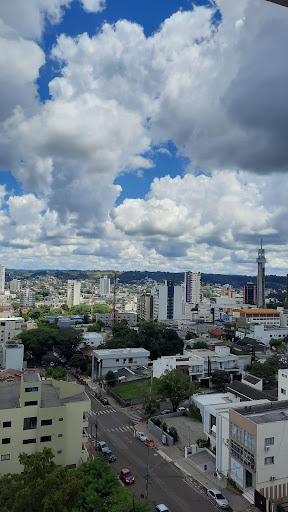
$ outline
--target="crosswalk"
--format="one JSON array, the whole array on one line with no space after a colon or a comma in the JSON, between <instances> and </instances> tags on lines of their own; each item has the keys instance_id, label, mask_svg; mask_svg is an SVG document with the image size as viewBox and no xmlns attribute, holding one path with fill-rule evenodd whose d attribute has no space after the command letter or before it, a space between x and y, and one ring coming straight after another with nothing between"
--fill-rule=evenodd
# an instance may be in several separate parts
<instances>
[{"instance_id":1,"label":"crosswalk","mask_svg":"<svg viewBox=\"0 0 288 512\"><path fill-rule=\"evenodd\" d=\"M113 407L109 407L109 408L102 409L97 412L93 411L89 411L88 410L87 415L92 417L93 416L107 414L109 414L117 412Z\"/></svg>"},{"instance_id":2,"label":"crosswalk","mask_svg":"<svg viewBox=\"0 0 288 512\"><path fill-rule=\"evenodd\" d=\"M127 411L125 414L131 419L134 424L136 424L142 421L142 416L141 411L135 410L137 411Z\"/></svg>"},{"instance_id":3,"label":"crosswalk","mask_svg":"<svg viewBox=\"0 0 288 512\"><path fill-rule=\"evenodd\" d=\"M125 432L129 432L134 435L134 426L132 425L126 425L124 426L112 428L109 429L105 428L105 433L111 432L115 433L114 432L122 433ZM88 437L91 438L91 434L92 433L88 432Z\"/></svg>"}]
</instances>

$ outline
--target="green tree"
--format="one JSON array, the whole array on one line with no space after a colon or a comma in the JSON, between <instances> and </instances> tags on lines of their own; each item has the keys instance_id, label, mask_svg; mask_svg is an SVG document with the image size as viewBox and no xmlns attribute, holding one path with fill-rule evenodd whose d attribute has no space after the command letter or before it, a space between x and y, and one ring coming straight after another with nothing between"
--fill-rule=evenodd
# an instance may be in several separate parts
<instances>
[{"instance_id":1,"label":"green tree","mask_svg":"<svg viewBox=\"0 0 288 512\"><path fill-rule=\"evenodd\" d=\"M81 483L81 475L69 470L65 468L59 468L52 460L54 456L49 448L44 448L43 452L39 452L30 455L23 453L19 455L19 460L23 467L23 472L20 474L8 474L0 478L0 508L2 512L72 512L74 508L78 505L80 495Z\"/></svg>"},{"instance_id":2,"label":"green tree","mask_svg":"<svg viewBox=\"0 0 288 512\"><path fill-rule=\"evenodd\" d=\"M84 324L88 324L90 319L90 317L89 313L85 312L87 313L84 313L83 318L83 322Z\"/></svg>"},{"instance_id":3,"label":"green tree","mask_svg":"<svg viewBox=\"0 0 288 512\"><path fill-rule=\"evenodd\" d=\"M111 371L108 371L105 377L105 380L109 386L114 387L116 384L118 380L114 372L110 370Z\"/></svg>"},{"instance_id":4,"label":"green tree","mask_svg":"<svg viewBox=\"0 0 288 512\"><path fill-rule=\"evenodd\" d=\"M102 304L97 304L93 305L93 313L109 313L111 312L111 308L109 306Z\"/></svg>"},{"instance_id":5,"label":"green tree","mask_svg":"<svg viewBox=\"0 0 288 512\"><path fill-rule=\"evenodd\" d=\"M225 386L225 385L230 382L230 375L223 370L215 370L212 374L211 383L219 390L226 387Z\"/></svg>"},{"instance_id":6,"label":"green tree","mask_svg":"<svg viewBox=\"0 0 288 512\"><path fill-rule=\"evenodd\" d=\"M173 329L166 328L164 325L152 322L152 321L139 322L138 335L138 347L142 347L150 351L150 358L154 360L163 355L175 355L178 353L182 353L184 345L183 341Z\"/></svg>"},{"instance_id":7,"label":"green tree","mask_svg":"<svg viewBox=\"0 0 288 512\"><path fill-rule=\"evenodd\" d=\"M175 369L170 371L166 370L162 376L158 380L158 392L162 395L162 399L169 398L172 404L173 411L176 411L179 405L185 398L185 397L193 395L195 390L195 385L189 381L188 375L184 375L180 370Z\"/></svg>"},{"instance_id":8,"label":"green tree","mask_svg":"<svg viewBox=\"0 0 288 512\"><path fill-rule=\"evenodd\" d=\"M98 332L102 329L101 328L98 322L95 322L97 323L88 326L87 331L88 332Z\"/></svg>"},{"instance_id":9,"label":"green tree","mask_svg":"<svg viewBox=\"0 0 288 512\"><path fill-rule=\"evenodd\" d=\"M57 329L53 328L49 326L40 326L36 329L33 329L25 331L24 330L16 337L21 339L24 346L26 352L30 353L36 360L39 364L42 358L47 352L51 351L56 341L57 335Z\"/></svg>"},{"instance_id":10,"label":"green tree","mask_svg":"<svg viewBox=\"0 0 288 512\"><path fill-rule=\"evenodd\" d=\"M62 327L64 328L59 328L55 342L55 349L58 354L62 357L69 361L77 350L78 347L83 340L83 335L82 331L77 330L72 327Z\"/></svg>"},{"instance_id":11,"label":"green tree","mask_svg":"<svg viewBox=\"0 0 288 512\"><path fill-rule=\"evenodd\" d=\"M269 363L269 359L263 363L257 362L252 365L250 370L250 374L262 379L263 379L263 389L271 389L276 386L276 380L275 375L276 371L274 366Z\"/></svg>"},{"instance_id":12,"label":"green tree","mask_svg":"<svg viewBox=\"0 0 288 512\"><path fill-rule=\"evenodd\" d=\"M12 306L14 310L15 310L19 309L20 305L18 302L12 302Z\"/></svg>"},{"instance_id":13,"label":"green tree","mask_svg":"<svg viewBox=\"0 0 288 512\"><path fill-rule=\"evenodd\" d=\"M74 353L74 354L69 361L69 363L70 367L74 368L79 369L84 372L87 370L87 365L86 360L82 353L83 352L78 351Z\"/></svg>"},{"instance_id":14,"label":"green tree","mask_svg":"<svg viewBox=\"0 0 288 512\"><path fill-rule=\"evenodd\" d=\"M197 341L199 342L195 342L191 348L192 350L197 349L209 349L209 347L207 343L203 341Z\"/></svg>"},{"instance_id":15,"label":"green tree","mask_svg":"<svg viewBox=\"0 0 288 512\"><path fill-rule=\"evenodd\" d=\"M282 346L283 342L283 340L281 339L276 339L272 338L270 341L270 348L273 350L277 350Z\"/></svg>"},{"instance_id":16,"label":"green tree","mask_svg":"<svg viewBox=\"0 0 288 512\"><path fill-rule=\"evenodd\" d=\"M185 340L188 340L196 338L197 336L195 333L188 331L185 337Z\"/></svg>"}]
</instances>

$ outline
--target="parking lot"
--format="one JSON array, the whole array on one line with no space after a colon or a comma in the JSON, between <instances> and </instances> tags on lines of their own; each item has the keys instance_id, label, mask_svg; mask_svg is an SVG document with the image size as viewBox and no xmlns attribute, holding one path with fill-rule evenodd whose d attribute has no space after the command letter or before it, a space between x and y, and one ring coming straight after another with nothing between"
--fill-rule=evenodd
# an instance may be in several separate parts
<instances>
[{"instance_id":1,"label":"parking lot","mask_svg":"<svg viewBox=\"0 0 288 512\"><path fill-rule=\"evenodd\" d=\"M179 440L177 442L177 447L184 455L184 450L185 446L189 446L196 443L198 438L204 438L203 431L203 424L187 416L168 417L164 415L160 418L167 423L168 428L175 427L177 431L179 436Z\"/></svg>"}]
</instances>

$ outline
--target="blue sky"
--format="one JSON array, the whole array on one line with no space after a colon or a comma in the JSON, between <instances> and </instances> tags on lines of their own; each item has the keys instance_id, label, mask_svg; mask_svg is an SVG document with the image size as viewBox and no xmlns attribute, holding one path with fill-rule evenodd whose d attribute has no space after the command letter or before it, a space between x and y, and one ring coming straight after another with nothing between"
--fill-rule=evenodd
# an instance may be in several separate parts
<instances>
[{"instance_id":1,"label":"blue sky","mask_svg":"<svg viewBox=\"0 0 288 512\"><path fill-rule=\"evenodd\" d=\"M286 51L288 40L288 10L264 0L212 0L121 1L114 0L24 0L11 0L0 5L1 78L0 125L0 262L9 268L97 268L169 270L173 271L189 269L202 272L255 274L255 257L261 236L267 253L267 271L276 274L287 274L287 160L287 107L285 83L288 79Z\"/></svg>"}]
</instances>

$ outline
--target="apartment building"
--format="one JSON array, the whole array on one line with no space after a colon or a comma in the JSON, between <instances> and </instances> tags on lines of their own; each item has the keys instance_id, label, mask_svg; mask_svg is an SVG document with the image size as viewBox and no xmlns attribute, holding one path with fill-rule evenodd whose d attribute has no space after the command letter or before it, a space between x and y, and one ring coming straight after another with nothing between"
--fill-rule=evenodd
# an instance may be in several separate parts
<instances>
[{"instance_id":1,"label":"apartment building","mask_svg":"<svg viewBox=\"0 0 288 512\"><path fill-rule=\"evenodd\" d=\"M142 366L148 367L148 359L150 356L150 352L142 348L124 348L122 349L118 349L94 350L92 354L92 379L101 376L105 376L108 371L115 371L121 368L136 368Z\"/></svg>"},{"instance_id":2,"label":"apartment building","mask_svg":"<svg viewBox=\"0 0 288 512\"><path fill-rule=\"evenodd\" d=\"M0 318L0 343L2 342L6 342L14 339L22 330L27 329L27 325L23 318L21 317L2 317L4 318Z\"/></svg>"},{"instance_id":3,"label":"apartment building","mask_svg":"<svg viewBox=\"0 0 288 512\"><path fill-rule=\"evenodd\" d=\"M68 280L67 283L67 305L71 307L72 306L79 305L80 303L80 298L81 282L76 280Z\"/></svg>"},{"instance_id":4,"label":"apartment building","mask_svg":"<svg viewBox=\"0 0 288 512\"><path fill-rule=\"evenodd\" d=\"M165 281L165 285L158 285L154 297L154 319L159 321L166 320L178 319L178 320L182 318L182 286L175 286L172 281Z\"/></svg>"},{"instance_id":5,"label":"apartment building","mask_svg":"<svg viewBox=\"0 0 288 512\"><path fill-rule=\"evenodd\" d=\"M26 288L20 292L20 308L34 308L35 306L36 296L34 291L28 288Z\"/></svg>"},{"instance_id":6,"label":"apartment building","mask_svg":"<svg viewBox=\"0 0 288 512\"><path fill-rule=\"evenodd\" d=\"M87 459L88 453L85 446L88 438L85 430L88 426L88 419L85 414L90 408L90 401L82 387L75 383L53 380L41 381L39 373L26 373L21 375L21 382L6 382L0 383L0 433L1 437L0 450L0 476L9 473L20 473L22 469L17 456L22 452L32 454L38 451L42 451L45 446L51 448L55 456L54 460L57 465L66 466L70 468L76 467Z\"/></svg>"},{"instance_id":7,"label":"apartment building","mask_svg":"<svg viewBox=\"0 0 288 512\"><path fill-rule=\"evenodd\" d=\"M147 321L153 319L153 295L150 293L144 293L137 296L137 313L139 321Z\"/></svg>"},{"instance_id":8,"label":"apartment building","mask_svg":"<svg viewBox=\"0 0 288 512\"><path fill-rule=\"evenodd\" d=\"M254 309L237 309L233 310L233 315L237 318L244 318L247 323L253 323L257 324L280 326L280 312L272 309Z\"/></svg>"}]
</instances>

